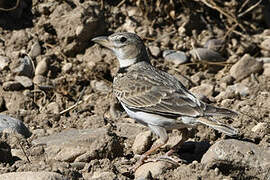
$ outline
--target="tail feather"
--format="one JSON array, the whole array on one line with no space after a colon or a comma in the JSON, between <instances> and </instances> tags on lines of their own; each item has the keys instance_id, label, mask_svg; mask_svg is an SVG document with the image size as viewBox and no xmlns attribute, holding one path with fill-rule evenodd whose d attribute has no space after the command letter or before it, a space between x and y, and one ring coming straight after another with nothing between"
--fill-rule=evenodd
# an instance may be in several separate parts
<instances>
[{"instance_id":1,"label":"tail feather","mask_svg":"<svg viewBox=\"0 0 270 180\"><path fill-rule=\"evenodd\" d=\"M208 126L217 130L226 134L230 136L234 136L238 134L238 130L234 128L228 126L219 122L216 120L211 120L201 117L202 118L198 118L198 120L199 122Z\"/></svg>"},{"instance_id":2,"label":"tail feather","mask_svg":"<svg viewBox=\"0 0 270 180\"><path fill-rule=\"evenodd\" d=\"M238 115L238 113L234 111L224 108L219 108L208 104L204 104L206 105L205 107L204 114L207 116L226 116L230 117Z\"/></svg>"}]
</instances>

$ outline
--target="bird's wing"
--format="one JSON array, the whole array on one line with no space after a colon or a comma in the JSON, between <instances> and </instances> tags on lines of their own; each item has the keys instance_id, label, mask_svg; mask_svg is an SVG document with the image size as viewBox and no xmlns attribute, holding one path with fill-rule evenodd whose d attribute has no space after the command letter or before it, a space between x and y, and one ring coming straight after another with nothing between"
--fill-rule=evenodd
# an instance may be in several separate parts
<instances>
[{"instance_id":1,"label":"bird's wing","mask_svg":"<svg viewBox=\"0 0 270 180\"><path fill-rule=\"evenodd\" d=\"M121 77L116 77L113 88L114 89L114 93L121 103L123 103L129 108L136 111L141 111L163 115L170 116L174 116L178 117L183 115L188 116L196 117L202 115L201 109L201 105L204 104L195 98L192 94L188 92L185 88L177 79L170 75L162 71L156 70L152 68L148 68L144 69L131 71L127 73Z\"/></svg>"}]
</instances>

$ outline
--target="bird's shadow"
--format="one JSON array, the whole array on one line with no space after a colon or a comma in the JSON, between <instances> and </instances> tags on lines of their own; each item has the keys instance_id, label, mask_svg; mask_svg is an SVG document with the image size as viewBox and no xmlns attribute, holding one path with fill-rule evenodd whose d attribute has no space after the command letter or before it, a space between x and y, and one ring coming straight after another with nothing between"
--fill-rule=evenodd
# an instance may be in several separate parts
<instances>
[{"instance_id":1,"label":"bird's shadow","mask_svg":"<svg viewBox=\"0 0 270 180\"><path fill-rule=\"evenodd\" d=\"M200 162L203 156L208 150L211 146L209 142L210 141L203 141L199 142L193 141L187 141L178 149L177 154L179 157L179 158L184 160L188 163L191 163L196 160L196 161ZM242 136L225 136L225 139L235 139L241 141L247 142L251 142L256 144L256 142Z\"/></svg>"},{"instance_id":2,"label":"bird's shadow","mask_svg":"<svg viewBox=\"0 0 270 180\"><path fill-rule=\"evenodd\" d=\"M196 161L200 162L203 156L207 151L210 147L211 146L209 142L205 141L198 142L190 141L186 141L177 152L179 158L184 160L188 163L190 163L196 160Z\"/></svg>"}]
</instances>

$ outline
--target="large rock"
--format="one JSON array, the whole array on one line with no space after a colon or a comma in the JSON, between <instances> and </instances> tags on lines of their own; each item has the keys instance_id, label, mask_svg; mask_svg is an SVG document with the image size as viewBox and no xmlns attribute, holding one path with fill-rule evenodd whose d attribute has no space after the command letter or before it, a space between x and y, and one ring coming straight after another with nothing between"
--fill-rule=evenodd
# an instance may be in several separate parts
<instances>
[{"instance_id":1,"label":"large rock","mask_svg":"<svg viewBox=\"0 0 270 180\"><path fill-rule=\"evenodd\" d=\"M0 114L0 133L4 132L2 131L9 132L13 132L18 133L24 136L25 137L29 137L31 134L27 127L23 124L23 122L19 120L3 114Z\"/></svg>"},{"instance_id":2,"label":"large rock","mask_svg":"<svg viewBox=\"0 0 270 180\"><path fill-rule=\"evenodd\" d=\"M68 179L58 173L42 171L43 172L34 172L28 171L30 172L15 172L7 173L0 175L0 180L8 180L6 179L15 180L66 180Z\"/></svg>"},{"instance_id":3,"label":"large rock","mask_svg":"<svg viewBox=\"0 0 270 180\"><path fill-rule=\"evenodd\" d=\"M68 11L60 13L61 14L55 13L51 14L52 19L50 21L55 29L57 34L57 36L61 43L60 43L65 54L69 56L74 56L78 53L84 51L89 45L91 39L99 35L102 35L105 31L106 27L103 16L97 3L93 1L88 1L73 9L72 11ZM56 9L55 12L61 11ZM59 6L58 8L63 8Z\"/></svg>"},{"instance_id":4,"label":"large rock","mask_svg":"<svg viewBox=\"0 0 270 180\"><path fill-rule=\"evenodd\" d=\"M211 166L211 165L220 167L222 170L222 166L230 168L225 171L233 171L240 168L244 171L242 172L247 174L252 173L254 177L258 177L262 179L269 175L270 163L270 148L264 148L252 143L248 142L239 141L239 140L230 139L228 140L222 140L212 145L202 158L201 163L207 164Z\"/></svg>"},{"instance_id":5,"label":"large rock","mask_svg":"<svg viewBox=\"0 0 270 180\"><path fill-rule=\"evenodd\" d=\"M262 71L263 67L263 63L258 61L250 56L249 54L245 54L238 62L231 67L230 71L230 75L236 79L238 81L243 79L249 76L250 74L255 73Z\"/></svg>"},{"instance_id":6,"label":"large rock","mask_svg":"<svg viewBox=\"0 0 270 180\"><path fill-rule=\"evenodd\" d=\"M87 162L93 159L107 158L112 159L123 154L123 146L120 139L117 135L110 133L109 129L103 128L97 129L73 129L65 130L59 133L44 137L39 138L33 141L33 145L47 145L44 151L48 154L48 158L61 161L71 162L75 161L82 162Z\"/></svg>"}]
</instances>

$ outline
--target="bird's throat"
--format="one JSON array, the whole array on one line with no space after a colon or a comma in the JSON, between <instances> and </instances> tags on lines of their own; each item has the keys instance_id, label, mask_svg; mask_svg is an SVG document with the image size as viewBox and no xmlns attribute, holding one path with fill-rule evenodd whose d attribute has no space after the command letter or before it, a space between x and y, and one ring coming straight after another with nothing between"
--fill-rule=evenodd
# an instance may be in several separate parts
<instances>
[{"instance_id":1,"label":"bird's throat","mask_svg":"<svg viewBox=\"0 0 270 180\"><path fill-rule=\"evenodd\" d=\"M120 68L126 68L136 63L137 62L137 58L129 59L122 59L118 58L120 66Z\"/></svg>"}]
</instances>

